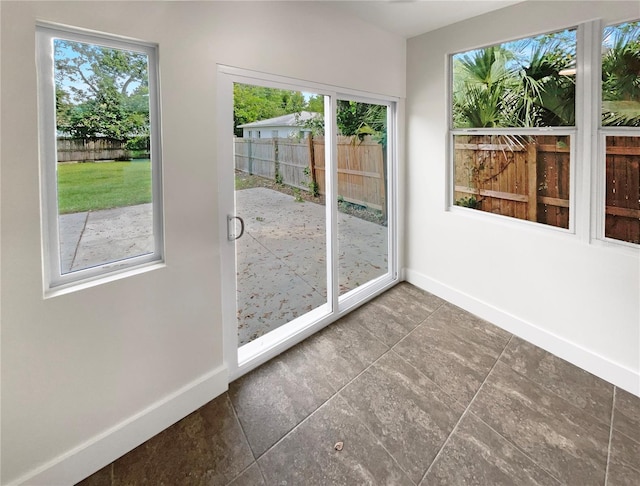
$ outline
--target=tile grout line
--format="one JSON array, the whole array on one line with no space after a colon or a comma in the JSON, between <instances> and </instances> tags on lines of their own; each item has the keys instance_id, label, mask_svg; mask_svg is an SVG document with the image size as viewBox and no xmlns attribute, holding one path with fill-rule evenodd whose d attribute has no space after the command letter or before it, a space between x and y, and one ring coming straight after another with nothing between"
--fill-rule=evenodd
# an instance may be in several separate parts
<instances>
[{"instance_id":1,"label":"tile grout line","mask_svg":"<svg viewBox=\"0 0 640 486\"><path fill-rule=\"evenodd\" d=\"M511 335L500 354L491 368L480 386L463 412L447 438L443 443L441 447L431 463L423 475L420 482L417 484L422 484L431 469L441 455L443 450L450 441L452 437L457 430L461 422L465 417L469 411L470 408L484 386L487 380L497 365L513 338L513 333Z\"/></svg>"},{"instance_id":2,"label":"tile grout line","mask_svg":"<svg viewBox=\"0 0 640 486\"><path fill-rule=\"evenodd\" d=\"M387 349L383 355L390 350L393 346L390 346L379 338L378 336L358 322L353 322L353 325L356 325L363 329L366 333L372 336L375 340L384 345ZM371 305L375 303L375 298L364 305ZM332 325L339 322L339 320L331 324ZM348 314L342 318L350 316ZM338 391L342 389L341 387ZM363 370L364 371L367 369Z\"/></svg>"},{"instance_id":3,"label":"tile grout line","mask_svg":"<svg viewBox=\"0 0 640 486\"><path fill-rule=\"evenodd\" d=\"M265 485L267 484L266 478L264 474L260 465L256 459L255 464L258 469L260 473L260 475Z\"/></svg>"},{"instance_id":4,"label":"tile grout line","mask_svg":"<svg viewBox=\"0 0 640 486\"><path fill-rule=\"evenodd\" d=\"M503 363L511 369L516 374L542 389L567 403L570 407L580 410L602 424L607 426L607 422L598 417L592 413L584 409L579 407L568 399L547 386L546 385L535 380L531 377L515 369L507 363ZM561 359L572 366L576 366L569 363L555 355L544 350L542 350L556 358ZM596 377L604 382L605 384L610 385L614 388L616 387L611 383ZM581 371L587 371L577 368Z\"/></svg>"},{"instance_id":5,"label":"tile grout line","mask_svg":"<svg viewBox=\"0 0 640 486\"><path fill-rule=\"evenodd\" d=\"M251 450L256 462L262 457L275 447L294 431L304 423L312 416L315 414L332 399L336 397L343 389L365 372L385 355L391 348L382 342L368 330L356 322L353 324L363 328L364 330L378 341L385 345L388 349L369 365L354 377L341 387L337 388L332 387L333 394L319 404L315 409L289 430L272 445L256 458L252 448ZM302 343L299 343L295 346L298 346ZM234 411L235 413L235 406ZM244 427L243 432L244 434Z\"/></svg>"},{"instance_id":6,"label":"tile grout line","mask_svg":"<svg viewBox=\"0 0 640 486\"><path fill-rule=\"evenodd\" d=\"M373 366L387 354L401 341L414 331L434 313L446 303L444 300L440 305L435 308L430 314L417 324L416 327L403 336L397 343L392 346L388 345L379 339L376 335L360 324L355 321L353 324L360 327L388 349L367 366L363 370L342 386L334 390L333 394L325 400L313 411L297 424L288 431L270 447L257 457L256 456L248 440L246 433L237 413L233 400L229 397L233 410L253 456L255 462L260 469L262 477L266 480L259 465L258 460L278 445L289 435L307 421L332 399L339 395L343 390ZM409 480L413 482L404 469L398 464L401 470L406 473ZM398 463L393 455L389 454L396 463ZM371 304L375 299L364 304ZM348 403L344 397L340 396L344 401ZM375 439L379 442L375 434L373 434ZM384 446L384 450L389 453ZM336 321L334 324L340 321Z\"/></svg>"},{"instance_id":7,"label":"tile grout line","mask_svg":"<svg viewBox=\"0 0 640 486\"><path fill-rule=\"evenodd\" d=\"M387 350L353 378L335 392L335 395L337 395L354 381L357 379L374 365L381 359L390 352L403 340L412 333L432 315L437 309L430 313L430 314L417 324L415 328L410 331L397 341L394 345L390 346L377 337L376 335L360 324L356 322L354 324L360 327L369 334L373 336L376 340L382 344L387 347ZM400 355L394 352L395 356L401 357ZM373 302L371 300L368 304ZM442 306L442 303L438 308Z\"/></svg>"},{"instance_id":8,"label":"tile grout line","mask_svg":"<svg viewBox=\"0 0 640 486\"><path fill-rule=\"evenodd\" d=\"M248 470L250 468L255 464L257 467L257 462L254 460L251 464L243 469L236 475L230 480L225 483L226 486L230 485L232 483Z\"/></svg>"},{"instance_id":9,"label":"tile grout line","mask_svg":"<svg viewBox=\"0 0 640 486\"><path fill-rule=\"evenodd\" d=\"M539 468L561 484L563 482L551 471L550 471L517 445L510 440L480 417L474 413L469 412L491 430L495 433ZM514 370L505 363L502 363L511 371L533 385L539 387L550 394L562 398L546 389L547 388ZM573 408L578 408L566 400L562 399L565 401ZM498 358L501 359L502 355Z\"/></svg>"},{"instance_id":10,"label":"tile grout line","mask_svg":"<svg viewBox=\"0 0 640 486\"><path fill-rule=\"evenodd\" d=\"M339 395L342 390L348 386L355 380L386 355L391 349L385 344L389 348L353 378L344 385L334 390L333 394L325 400L314 410L302 420L288 431L270 447L257 458L255 458L256 462L262 457L275 447L304 423L310 419L314 415L331 400ZM372 334L365 328L357 323L353 323L361 327L370 334ZM340 397L347 402L341 395Z\"/></svg>"},{"instance_id":11,"label":"tile grout line","mask_svg":"<svg viewBox=\"0 0 640 486\"><path fill-rule=\"evenodd\" d=\"M255 462L258 462L256 457L253 449L247 435L244 427L240 419L233 401L230 396L227 390L226 394L232 409L234 415L239 425L243 435Z\"/></svg>"},{"instance_id":12,"label":"tile grout line","mask_svg":"<svg viewBox=\"0 0 640 486\"><path fill-rule=\"evenodd\" d=\"M604 486L607 486L609 469L611 457L612 440L613 432L613 427L615 408L616 396L617 388L616 386L613 387L612 406L610 421L609 441L607 453L607 460L605 470L605 477Z\"/></svg>"},{"instance_id":13,"label":"tile grout line","mask_svg":"<svg viewBox=\"0 0 640 486\"><path fill-rule=\"evenodd\" d=\"M525 457L529 460L542 471L554 479L560 484L564 484L561 480L555 476L555 474L548 470L531 457L523 450L521 448L505 437L498 431L480 417L472 412L468 412L472 415L483 424Z\"/></svg>"},{"instance_id":14,"label":"tile grout line","mask_svg":"<svg viewBox=\"0 0 640 486\"><path fill-rule=\"evenodd\" d=\"M514 448L541 470L557 481L560 484L564 483L551 471L550 471L536 460L530 456L527 452L523 450L516 444L511 441L480 417L472 412L469 412L486 426ZM510 366L503 362L503 364L509 368L509 370L535 386L537 386L551 394L561 399L571 406L577 408L567 400L551 391L544 386L534 381L530 378L524 375L519 373ZM501 354L496 364L501 360L507 347L516 335L512 335L507 345Z\"/></svg>"},{"instance_id":15,"label":"tile grout line","mask_svg":"<svg viewBox=\"0 0 640 486\"><path fill-rule=\"evenodd\" d=\"M416 326L408 332L394 344L390 346L385 343L376 335L360 324L354 323L361 327L375 338L379 342L385 345L388 349L381 355L353 378L340 388L336 392L330 399L339 395L356 415L357 420L372 434L376 441L391 458L398 467L404 472L406 476L412 484L417 484L399 463L393 454L391 454L373 431L359 418L357 413L347 399L340 393L371 368L385 356L392 352L398 358L407 363L421 375L432 381L421 372L415 368L403 358L393 350L399 343L412 333L432 315L446 303L442 302L422 320L417 322ZM307 418L309 418L316 410Z\"/></svg>"},{"instance_id":16,"label":"tile grout line","mask_svg":"<svg viewBox=\"0 0 640 486\"><path fill-rule=\"evenodd\" d=\"M370 433L375 440L383 449L389 456L392 460L406 476L413 485L417 484L413 480L409 474L402 466L397 460L394 456L385 446L380 440L376 434L369 428L367 424L363 422L360 418L360 414L358 413L344 396L340 395L340 396L351 410L359 423Z\"/></svg>"},{"instance_id":17,"label":"tile grout line","mask_svg":"<svg viewBox=\"0 0 640 486\"><path fill-rule=\"evenodd\" d=\"M411 367L419 374L431 382L446 395L454 401L464 407L460 400L454 397L439 384L432 379L401 354L395 351L395 349L400 343L402 341L415 331L416 331L419 326L423 324L442 307L448 303L446 301L441 304L415 328L406 335L391 347L390 351L393 351L395 355L406 363ZM510 342L513 335L511 335L498 359L499 360L502 356L506 347ZM458 338L458 335L444 328L444 331ZM484 380L481 385L484 384Z\"/></svg>"},{"instance_id":18,"label":"tile grout line","mask_svg":"<svg viewBox=\"0 0 640 486\"><path fill-rule=\"evenodd\" d=\"M418 322L414 328L408 332L394 344L388 348L392 350L413 333L439 310L446 302L443 302L432 311L425 318Z\"/></svg>"}]
</instances>

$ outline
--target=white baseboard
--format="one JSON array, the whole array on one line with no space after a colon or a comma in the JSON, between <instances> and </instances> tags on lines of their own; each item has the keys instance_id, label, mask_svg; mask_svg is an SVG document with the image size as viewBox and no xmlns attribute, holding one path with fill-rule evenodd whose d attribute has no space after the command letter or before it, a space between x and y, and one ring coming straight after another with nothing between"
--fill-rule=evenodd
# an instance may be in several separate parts
<instances>
[{"instance_id":1,"label":"white baseboard","mask_svg":"<svg viewBox=\"0 0 640 486\"><path fill-rule=\"evenodd\" d=\"M146 441L221 394L228 389L228 373L226 367L220 367L204 375L120 423L67 452L11 482L7 486L20 485L71 485L80 481Z\"/></svg>"},{"instance_id":2,"label":"white baseboard","mask_svg":"<svg viewBox=\"0 0 640 486\"><path fill-rule=\"evenodd\" d=\"M466 310L535 345L635 395L640 397L640 371L630 369L614 362L610 359L597 354L551 332L478 299L413 270L404 268L405 279L410 283Z\"/></svg>"}]
</instances>

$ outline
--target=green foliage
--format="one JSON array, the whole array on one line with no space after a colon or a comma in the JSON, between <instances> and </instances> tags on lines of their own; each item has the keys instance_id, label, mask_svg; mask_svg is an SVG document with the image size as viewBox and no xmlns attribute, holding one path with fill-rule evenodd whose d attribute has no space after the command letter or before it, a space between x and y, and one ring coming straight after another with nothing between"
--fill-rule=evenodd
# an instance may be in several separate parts
<instances>
[{"instance_id":1,"label":"green foliage","mask_svg":"<svg viewBox=\"0 0 640 486\"><path fill-rule=\"evenodd\" d=\"M74 137L87 139L104 136L123 141L136 136L149 136L148 66L146 54L71 41L57 40L54 42L55 54L56 107L57 129Z\"/></svg>"},{"instance_id":2,"label":"green foliage","mask_svg":"<svg viewBox=\"0 0 640 486\"><path fill-rule=\"evenodd\" d=\"M234 130L237 136L242 136L242 129L236 128L240 125L256 121L303 111L306 107L304 98L301 92L284 90L244 84L234 83Z\"/></svg>"},{"instance_id":3,"label":"green foliage","mask_svg":"<svg viewBox=\"0 0 640 486\"><path fill-rule=\"evenodd\" d=\"M478 209L480 206L480 201L475 198L477 197L473 196L468 196L470 197L464 197L459 199L455 201L455 205L474 209Z\"/></svg>"},{"instance_id":4,"label":"green foliage","mask_svg":"<svg viewBox=\"0 0 640 486\"><path fill-rule=\"evenodd\" d=\"M606 126L640 126L640 22L631 22L622 25L606 28L605 33L605 49L602 61L602 93L603 103L602 124Z\"/></svg>"},{"instance_id":5,"label":"green foliage","mask_svg":"<svg viewBox=\"0 0 640 486\"><path fill-rule=\"evenodd\" d=\"M125 147L127 150L138 151L150 151L150 137L147 135L143 135L141 136L136 136L126 141Z\"/></svg>"},{"instance_id":6,"label":"green foliage","mask_svg":"<svg viewBox=\"0 0 640 486\"><path fill-rule=\"evenodd\" d=\"M575 78L565 74L568 69L575 68L575 36L570 30L515 42L485 48L454 56L453 63L453 128L481 127L485 128L514 127L572 126L575 122Z\"/></svg>"},{"instance_id":7,"label":"green foliage","mask_svg":"<svg viewBox=\"0 0 640 486\"><path fill-rule=\"evenodd\" d=\"M304 121L302 125L303 127L311 130L311 136L324 136L324 116L322 115Z\"/></svg>"},{"instance_id":8,"label":"green foliage","mask_svg":"<svg viewBox=\"0 0 640 486\"><path fill-rule=\"evenodd\" d=\"M386 133L387 115L386 106L358 102L352 101L338 100L337 105L337 121L339 134L346 136L356 136L361 140L367 135L371 135L373 138L384 146L386 146Z\"/></svg>"},{"instance_id":9,"label":"green foliage","mask_svg":"<svg viewBox=\"0 0 640 486\"><path fill-rule=\"evenodd\" d=\"M337 116L338 134L345 136L356 136L361 140L368 135L385 147L387 143L387 113L386 106L343 100L338 100L337 105ZM313 135L324 135L324 117L317 117L304 123L305 128L311 129Z\"/></svg>"},{"instance_id":10,"label":"green foliage","mask_svg":"<svg viewBox=\"0 0 640 486\"><path fill-rule=\"evenodd\" d=\"M293 188L292 190L294 197L294 201L297 202L303 203L304 202L304 198L302 196L301 192L299 188Z\"/></svg>"},{"instance_id":11,"label":"green foliage","mask_svg":"<svg viewBox=\"0 0 640 486\"><path fill-rule=\"evenodd\" d=\"M305 167L303 171L305 175L310 180L305 184L308 186L309 190L313 197L318 197L319 195L319 186L317 182L312 179L311 174L311 170L309 167Z\"/></svg>"},{"instance_id":12,"label":"green foliage","mask_svg":"<svg viewBox=\"0 0 640 486\"><path fill-rule=\"evenodd\" d=\"M151 202L152 198L151 187L151 169L150 160L131 162L114 162L63 164L58 164L58 201L60 214L120 207Z\"/></svg>"},{"instance_id":13,"label":"green foliage","mask_svg":"<svg viewBox=\"0 0 640 486\"><path fill-rule=\"evenodd\" d=\"M307 111L314 112L324 114L324 95L313 95L308 99L305 109Z\"/></svg>"}]
</instances>

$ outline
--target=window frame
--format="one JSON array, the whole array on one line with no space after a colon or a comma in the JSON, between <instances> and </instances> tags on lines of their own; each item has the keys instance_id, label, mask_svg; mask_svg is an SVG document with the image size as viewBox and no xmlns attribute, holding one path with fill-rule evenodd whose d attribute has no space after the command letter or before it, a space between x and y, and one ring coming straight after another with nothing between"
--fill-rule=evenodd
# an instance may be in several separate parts
<instances>
[{"instance_id":1,"label":"window frame","mask_svg":"<svg viewBox=\"0 0 640 486\"><path fill-rule=\"evenodd\" d=\"M56 295L61 291L68 292L86 284L94 284L153 268L164 262L164 251L162 185L162 162L159 85L158 48L157 44L54 24L38 22L36 26L36 59L38 91L41 225L42 239L43 277L45 297ZM126 258L62 274L61 269L57 179L57 133L54 70L54 39L59 39L98 45L110 48L126 50L145 54L148 60L149 106L151 165L152 218L154 249L152 253Z\"/></svg>"},{"instance_id":2,"label":"window frame","mask_svg":"<svg viewBox=\"0 0 640 486\"><path fill-rule=\"evenodd\" d=\"M449 53L446 57L447 73L446 77L447 107L447 152L446 159L448 164L445 197L445 211L463 214L473 217L499 221L507 224L548 231L553 231L572 235L576 235L576 181L578 177L576 160L583 151L580 143L582 130L584 78L584 24L578 24L543 32L536 32L479 46L475 46ZM566 30L576 30L576 67L575 126L553 126L547 127L455 128L453 124L453 88L454 76L453 72L454 56L471 51ZM570 140L569 187L569 226L565 228L470 208L455 205L455 153L454 149L455 137L460 135L497 135L568 136Z\"/></svg>"},{"instance_id":3,"label":"window frame","mask_svg":"<svg viewBox=\"0 0 640 486\"><path fill-rule=\"evenodd\" d=\"M593 131L592 131L595 148L593 173L595 181L593 189L595 205L594 210L592 240L607 247L637 251L640 245L638 244L606 236L606 139L611 136L640 137L640 128L623 126L602 126L602 106L603 102L602 95L603 86L602 79L602 63L604 35L605 29L631 22L640 22L640 17L634 18L603 24L597 21L598 29L594 34L593 49L591 62L593 66L591 81L595 91L594 102L595 106L592 110Z\"/></svg>"}]
</instances>

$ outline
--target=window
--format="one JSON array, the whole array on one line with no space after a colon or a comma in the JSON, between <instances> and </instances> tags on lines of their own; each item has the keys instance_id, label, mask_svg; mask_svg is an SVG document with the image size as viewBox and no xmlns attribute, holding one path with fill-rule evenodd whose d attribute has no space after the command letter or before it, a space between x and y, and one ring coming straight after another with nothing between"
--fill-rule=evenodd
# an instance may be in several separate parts
<instances>
[{"instance_id":1,"label":"window","mask_svg":"<svg viewBox=\"0 0 640 486\"><path fill-rule=\"evenodd\" d=\"M44 26L37 28L38 71L41 129L41 177L46 281L48 288L96 277L162 259L161 194L156 48L150 45Z\"/></svg>"},{"instance_id":2,"label":"window","mask_svg":"<svg viewBox=\"0 0 640 486\"><path fill-rule=\"evenodd\" d=\"M634 21L608 27L604 29L602 47L602 66L601 143L604 160L604 215L603 234L605 238L640 245L640 81L640 22Z\"/></svg>"},{"instance_id":3,"label":"window","mask_svg":"<svg viewBox=\"0 0 640 486\"><path fill-rule=\"evenodd\" d=\"M453 156L453 173L452 204L565 229L570 229L571 184L575 117L576 29L557 32L500 44L456 54L451 57L451 152Z\"/></svg>"}]
</instances>

